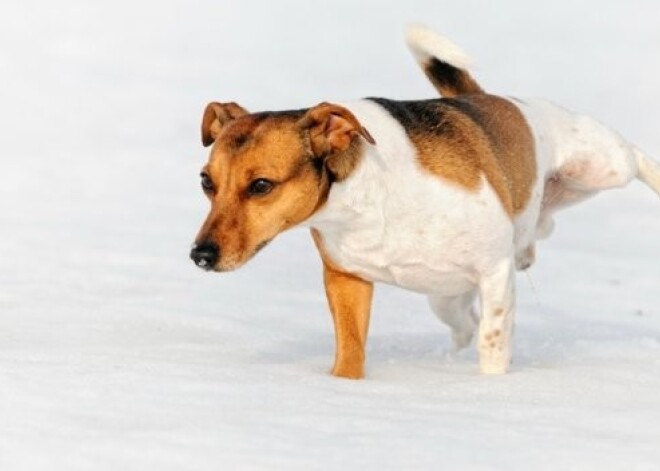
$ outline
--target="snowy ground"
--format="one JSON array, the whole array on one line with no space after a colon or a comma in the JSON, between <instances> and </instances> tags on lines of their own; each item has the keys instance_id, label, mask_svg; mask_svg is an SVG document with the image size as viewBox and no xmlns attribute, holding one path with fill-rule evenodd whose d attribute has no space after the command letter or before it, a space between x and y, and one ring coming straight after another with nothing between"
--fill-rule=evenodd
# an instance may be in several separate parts
<instances>
[{"instance_id":1,"label":"snowy ground","mask_svg":"<svg viewBox=\"0 0 660 471\"><path fill-rule=\"evenodd\" d=\"M476 2L399 2L395 8L382 1L284 2L225 1L97 2L4 0L0 6L0 414L0 470L417 469L488 470L655 470L660 460L660 200L641 184L602 196L561 216L555 237L541 246L539 264L519 280L520 304L513 371L505 377L480 377L473 351L450 357L447 330L432 316L419 296L382 286L377 290L369 348L368 378L358 383L329 377L334 337L321 286L319 262L305 231L286 233L243 270L219 277L198 271L187 258L188 247L207 209L196 175L207 155L198 140L198 124L204 104L212 99L235 100L253 110L305 107L320 101L377 95L403 99L434 95L403 46L401 27L408 21L423 20L465 46L479 66L475 74L489 91L523 96L540 94L597 117L621 131L653 155L660 156L660 9L655 2Z\"/></svg>"}]
</instances>

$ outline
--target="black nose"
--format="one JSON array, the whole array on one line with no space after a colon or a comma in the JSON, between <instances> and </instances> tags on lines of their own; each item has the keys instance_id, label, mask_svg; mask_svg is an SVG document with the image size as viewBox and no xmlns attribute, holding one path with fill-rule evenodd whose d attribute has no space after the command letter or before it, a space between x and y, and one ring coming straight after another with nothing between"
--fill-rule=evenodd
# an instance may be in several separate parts
<instances>
[{"instance_id":1,"label":"black nose","mask_svg":"<svg viewBox=\"0 0 660 471\"><path fill-rule=\"evenodd\" d=\"M190 253L190 257L196 265L207 270L212 269L218 261L220 252L217 244L210 242L207 242L200 244L193 247Z\"/></svg>"}]
</instances>

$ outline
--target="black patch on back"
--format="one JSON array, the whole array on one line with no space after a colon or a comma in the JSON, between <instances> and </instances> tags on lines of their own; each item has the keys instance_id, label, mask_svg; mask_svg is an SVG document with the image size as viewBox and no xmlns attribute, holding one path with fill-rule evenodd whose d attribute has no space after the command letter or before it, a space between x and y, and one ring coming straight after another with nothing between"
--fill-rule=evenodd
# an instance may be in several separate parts
<instances>
[{"instance_id":1,"label":"black patch on back","mask_svg":"<svg viewBox=\"0 0 660 471\"><path fill-rule=\"evenodd\" d=\"M449 137L455 132L456 128L448 116L450 110L457 111L466 116L476 125L488 133L489 126L487 125L488 117L480 108L472 103L469 94L460 97L413 101L398 101L381 98L375 98L371 97L367 99L376 103L390 113L404 128L409 135L416 131L437 134L443 134Z\"/></svg>"},{"instance_id":2,"label":"black patch on back","mask_svg":"<svg viewBox=\"0 0 660 471\"><path fill-rule=\"evenodd\" d=\"M431 128L436 127L442 123L442 112L440 106L441 100L437 99L433 100L407 101L398 101L381 98L369 97L367 99L376 103L382 107L392 115L406 130L417 128Z\"/></svg>"},{"instance_id":3,"label":"black patch on back","mask_svg":"<svg viewBox=\"0 0 660 471\"><path fill-rule=\"evenodd\" d=\"M420 132L443 133L443 134L450 133L453 128L451 122L447 119L444 105L445 99L420 100L416 101L398 101L381 98L375 98L371 97L367 99L376 103L382 107L395 119L401 124L409 135L416 131Z\"/></svg>"}]
</instances>

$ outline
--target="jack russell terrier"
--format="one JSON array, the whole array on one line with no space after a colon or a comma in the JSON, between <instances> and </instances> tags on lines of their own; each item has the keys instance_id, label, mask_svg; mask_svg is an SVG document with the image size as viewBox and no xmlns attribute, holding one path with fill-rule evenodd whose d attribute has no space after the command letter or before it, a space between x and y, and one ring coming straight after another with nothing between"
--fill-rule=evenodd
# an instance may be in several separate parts
<instances>
[{"instance_id":1,"label":"jack russell terrier","mask_svg":"<svg viewBox=\"0 0 660 471\"><path fill-rule=\"evenodd\" d=\"M332 375L350 378L364 377L365 350L374 282L383 282L426 294L434 313L451 328L456 348L466 347L478 329L477 349L482 373L505 374L510 363L515 305L514 271L527 269L535 260L535 241L551 235L554 213L607 189L625 186L636 177L660 194L660 165L612 130L588 117L575 114L544 100L506 98L486 94L467 71L469 59L456 45L419 25L407 30L407 42L424 72L443 98L417 101L398 101L372 97L349 103L325 103L303 110L250 113L235 103L210 103L206 108L201 125L203 146L212 146L209 160L201 173L201 187L211 202L211 210L198 235L190 256L200 268L221 272L237 269L280 233L299 224L309 227L321 257L327 298L334 321L336 353ZM480 297L480 315L474 310L476 296Z\"/></svg>"}]
</instances>

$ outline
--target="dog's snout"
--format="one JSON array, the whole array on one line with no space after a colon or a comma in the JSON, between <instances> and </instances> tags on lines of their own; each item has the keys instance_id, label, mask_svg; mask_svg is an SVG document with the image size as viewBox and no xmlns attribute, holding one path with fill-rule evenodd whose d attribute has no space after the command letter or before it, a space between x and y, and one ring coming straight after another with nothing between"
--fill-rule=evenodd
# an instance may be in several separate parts
<instances>
[{"instance_id":1,"label":"dog's snout","mask_svg":"<svg viewBox=\"0 0 660 471\"><path fill-rule=\"evenodd\" d=\"M190 257L196 265L207 270L212 269L218 261L220 254L220 250L217 244L210 242L205 242L200 244L196 244L191 250Z\"/></svg>"}]
</instances>

